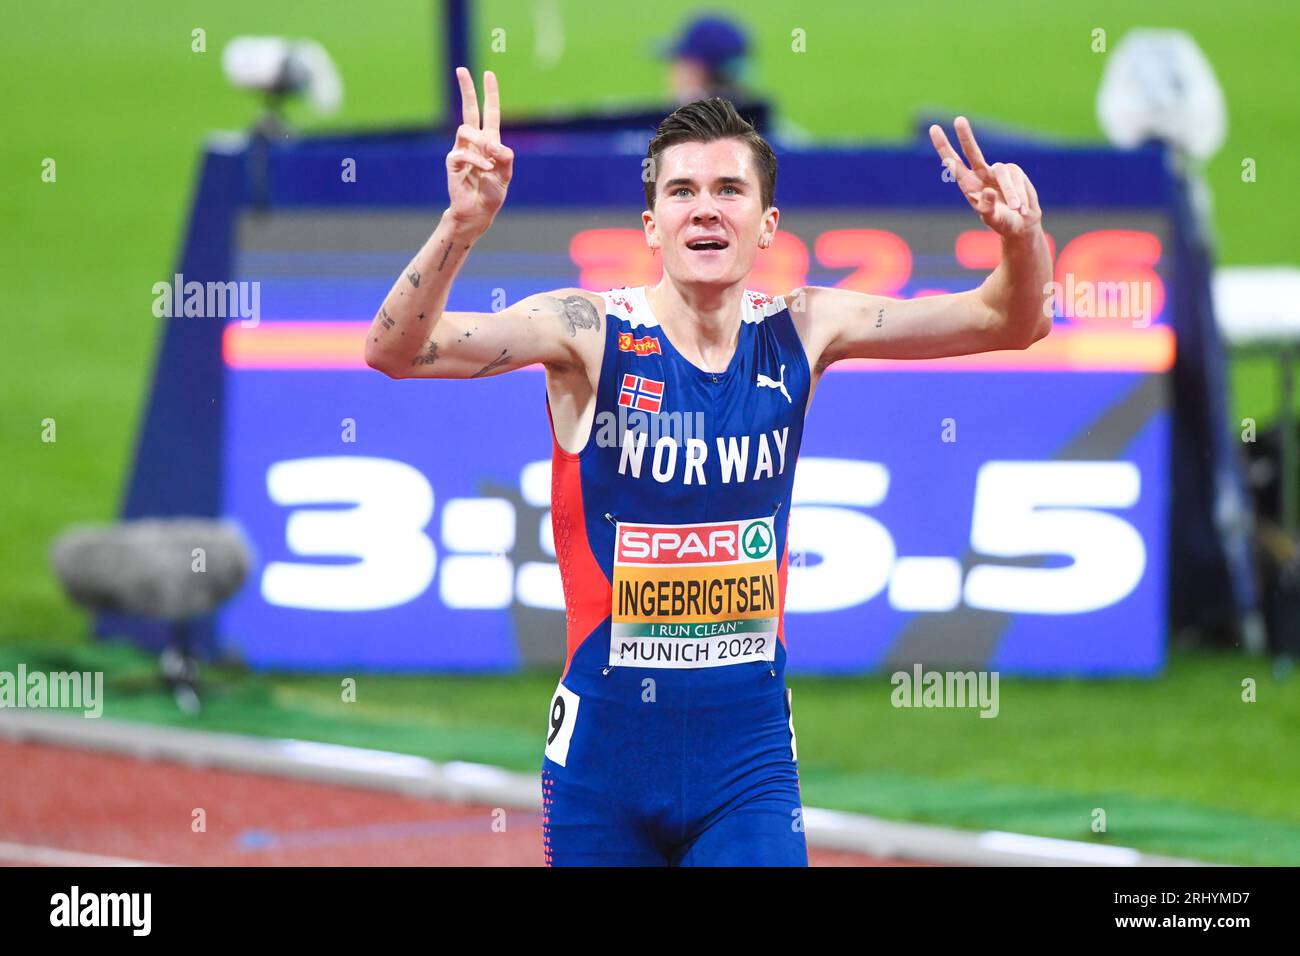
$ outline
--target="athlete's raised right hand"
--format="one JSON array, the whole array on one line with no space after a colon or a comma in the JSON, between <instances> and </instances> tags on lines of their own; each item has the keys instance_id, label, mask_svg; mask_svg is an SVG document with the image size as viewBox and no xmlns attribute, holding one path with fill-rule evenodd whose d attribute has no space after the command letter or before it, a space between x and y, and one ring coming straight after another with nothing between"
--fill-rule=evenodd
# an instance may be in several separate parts
<instances>
[{"instance_id":1,"label":"athlete's raised right hand","mask_svg":"<svg viewBox=\"0 0 1300 956\"><path fill-rule=\"evenodd\" d=\"M503 204L513 169L514 152L500 142L500 120L499 93L495 74L489 70L484 73L485 98L481 127L477 95L472 77L466 68L458 67L456 71L462 97L462 124L458 127L455 145L446 158L450 204L448 213L458 225L480 232L486 231Z\"/></svg>"}]
</instances>

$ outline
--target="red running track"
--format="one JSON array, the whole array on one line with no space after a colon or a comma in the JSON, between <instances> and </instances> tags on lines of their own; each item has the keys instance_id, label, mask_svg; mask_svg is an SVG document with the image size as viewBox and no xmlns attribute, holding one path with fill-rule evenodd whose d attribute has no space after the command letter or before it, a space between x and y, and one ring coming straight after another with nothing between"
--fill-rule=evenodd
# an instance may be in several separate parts
<instances>
[{"instance_id":1,"label":"red running track","mask_svg":"<svg viewBox=\"0 0 1300 956\"><path fill-rule=\"evenodd\" d=\"M541 813L417 798L376 791L36 744L0 742L0 865L60 864L88 865L94 858L63 856L58 852L172 865L231 866L541 866ZM811 864L819 866L871 866L904 864L853 853L812 849ZM195 810L203 810L206 830L194 832Z\"/></svg>"}]
</instances>

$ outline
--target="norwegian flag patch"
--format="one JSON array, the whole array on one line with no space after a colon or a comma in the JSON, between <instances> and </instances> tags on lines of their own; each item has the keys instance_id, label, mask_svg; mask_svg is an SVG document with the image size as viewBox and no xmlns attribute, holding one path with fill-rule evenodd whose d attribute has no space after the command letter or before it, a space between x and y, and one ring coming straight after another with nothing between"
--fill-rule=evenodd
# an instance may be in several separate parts
<instances>
[{"instance_id":1,"label":"norwegian flag patch","mask_svg":"<svg viewBox=\"0 0 1300 956\"><path fill-rule=\"evenodd\" d=\"M655 380L625 372L618 399L620 405L647 412L660 413L664 393L664 382Z\"/></svg>"}]
</instances>

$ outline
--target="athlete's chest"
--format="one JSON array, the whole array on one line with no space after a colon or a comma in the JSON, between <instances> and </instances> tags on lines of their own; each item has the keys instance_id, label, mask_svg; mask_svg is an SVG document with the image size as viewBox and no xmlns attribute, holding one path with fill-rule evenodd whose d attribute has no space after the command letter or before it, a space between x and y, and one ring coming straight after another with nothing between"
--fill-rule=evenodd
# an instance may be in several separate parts
<instances>
[{"instance_id":1,"label":"athlete's chest","mask_svg":"<svg viewBox=\"0 0 1300 956\"><path fill-rule=\"evenodd\" d=\"M612 354L614 375L596 424L597 444L612 451L613 473L623 478L686 486L735 485L784 479L793 470L809 384L805 364L767 328L743 325L735 353L724 371L706 371L685 360L663 336L647 330L619 332L617 351Z\"/></svg>"}]
</instances>

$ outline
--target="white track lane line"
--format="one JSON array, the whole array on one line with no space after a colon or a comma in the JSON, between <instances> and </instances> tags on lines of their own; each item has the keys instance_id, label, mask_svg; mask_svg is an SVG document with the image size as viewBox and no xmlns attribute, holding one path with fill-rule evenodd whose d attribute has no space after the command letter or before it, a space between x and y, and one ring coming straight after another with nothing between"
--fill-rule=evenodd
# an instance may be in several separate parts
<instances>
[{"instance_id":1,"label":"white track lane line","mask_svg":"<svg viewBox=\"0 0 1300 956\"><path fill-rule=\"evenodd\" d=\"M107 867L142 867L165 866L166 864L63 850L55 848L5 842L0 841L0 860L46 866Z\"/></svg>"}]
</instances>

